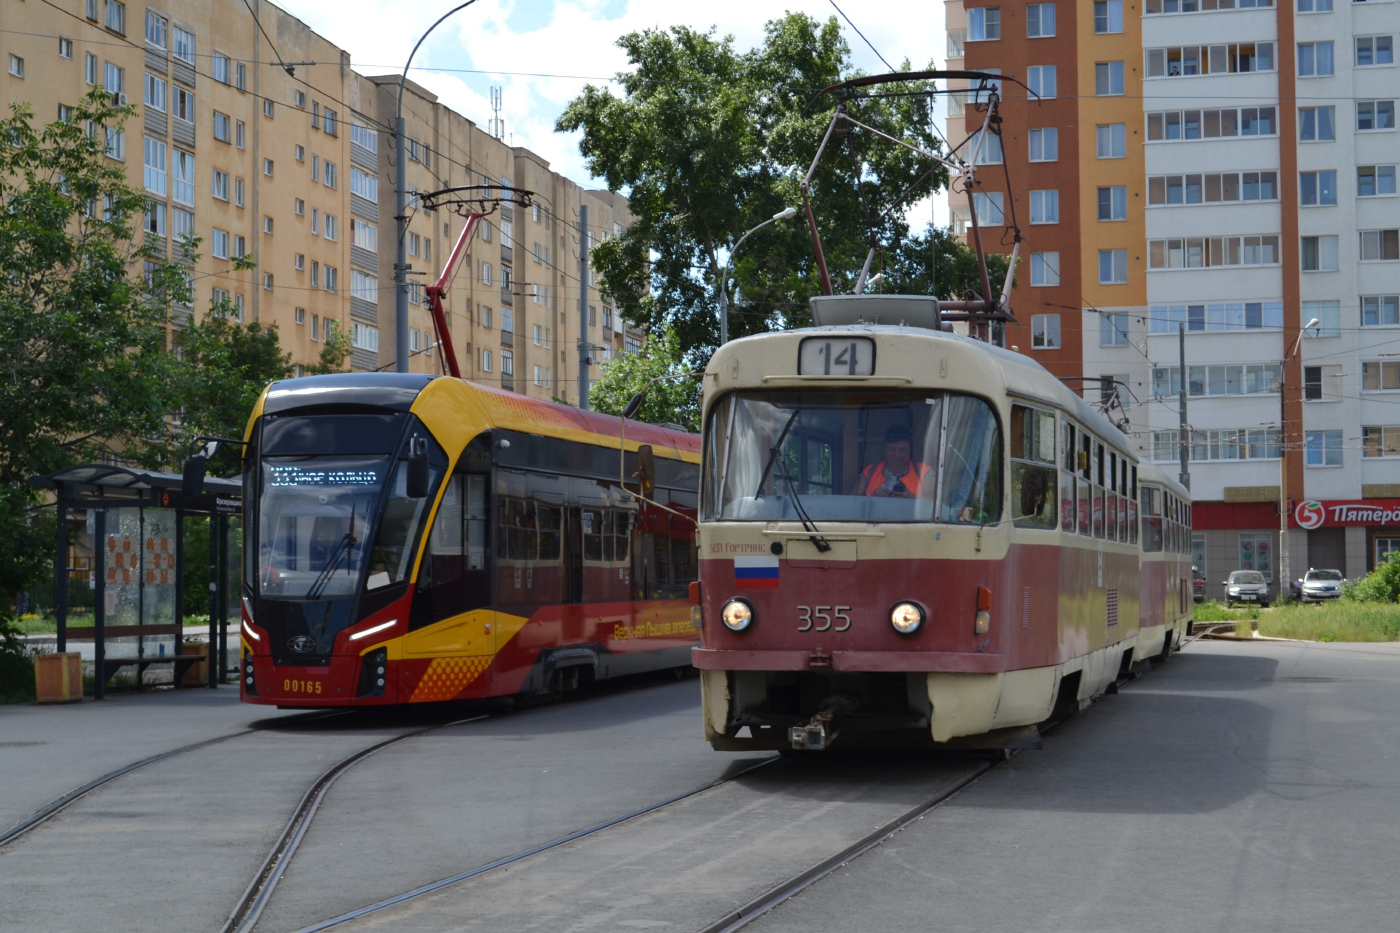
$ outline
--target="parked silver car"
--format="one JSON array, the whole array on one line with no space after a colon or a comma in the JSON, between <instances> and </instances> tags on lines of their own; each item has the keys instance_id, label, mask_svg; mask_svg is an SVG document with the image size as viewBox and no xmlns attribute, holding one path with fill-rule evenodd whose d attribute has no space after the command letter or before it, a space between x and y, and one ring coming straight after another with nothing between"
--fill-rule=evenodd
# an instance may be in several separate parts
<instances>
[{"instance_id":1,"label":"parked silver car","mask_svg":"<svg viewBox=\"0 0 1400 933\"><path fill-rule=\"evenodd\" d=\"M1303 577L1296 581L1293 588L1295 598L1302 602L1321 602L1340 598L1344 577L1340 571L1328 569L1319 570L1310 568Z\"/></svg>"},{"instance_id":2,"label":"parked silver car","mask_svg":"<svg viewBox=\"0 0 1400 933\"><path fill-rule=\"evenodd\" d=\"M1227 607L1231 608L1237 603L1257 604L1267 608L1269 604L1269 592L1266 579L1260 571L1239 570L1231 573L1225 582Z\"/></svg>"}]
</instances>

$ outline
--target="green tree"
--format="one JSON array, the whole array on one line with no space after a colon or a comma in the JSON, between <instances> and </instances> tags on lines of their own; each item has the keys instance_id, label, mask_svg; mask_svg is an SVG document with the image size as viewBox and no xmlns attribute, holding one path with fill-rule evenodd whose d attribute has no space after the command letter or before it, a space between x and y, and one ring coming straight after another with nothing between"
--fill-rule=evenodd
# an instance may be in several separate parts
<instances>
[{"instance_id":1,"label":"green tree","mask_svg":"<svg viewBox=\"0 0 1400 933\"><path fill-rule=\"evenodd\" d=\"M763 45L743 53L730 38L682 27L631 33L617 40L633 67L617 77L623 94L588 85L556 123L560 131L582 131L581 148L590 170L615 190L627 190L634 221L624 235L601 242L592 253L604 287L628 319L652 328L673 326L686 357L717 344L717 286L728 251L744 232L788 206L800 205L799 185L825 133L837 100L823 96L807 109L817 91L856 76L837 22L791 13L766 25ZM836 291L851 288L873 242L879 246L872 271L899 272L902 282L918 284L917 265L930 254L909 233L903 207L947 185L947 172L914 153L861 130L835 134L812 181L812 202ZM735 260L729 331L733 337L807 322L806 301L820 290L813 247L805 223L796 218L753 234ZM927 97L903 96L853 102L850 108L862 122L926 149L935 150ZM960 294L977 281L967 277L969 250L945 236L945 248L955 257L937 277L940 296ZM916 82L900 91L927 90Z\"/></svg>"},{"instance_id":2,"label":"green tree","mask_svg":"<svg viewBox=\"0 0 1400 933\"><path fill-rule=\"evenodd\" d=\"M682 359L678 337L673 330L663 328L647 338L639 352L616 357L605 367L599 380L591 387L589 399L592 409L609 414L621 415L630 399L638 392L646 391L645 401L634 417L638 420L654 423L675 423L695 433L699 430L700 404L699 379L684 374L691 372Z\"/></svg>"}]
</instances>

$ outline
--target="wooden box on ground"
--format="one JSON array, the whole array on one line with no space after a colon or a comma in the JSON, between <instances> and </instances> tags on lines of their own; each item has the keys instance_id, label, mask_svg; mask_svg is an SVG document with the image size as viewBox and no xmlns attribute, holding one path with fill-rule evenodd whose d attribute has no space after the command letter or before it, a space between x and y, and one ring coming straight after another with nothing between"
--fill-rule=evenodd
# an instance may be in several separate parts
<instances>
[{"instance_id":1,"label":"wooden box on ground","mask_svg":"<svg viewBox=\"0 0 1400 933\"><path fill-rule=\"evenodd\" d=\"M39 703L52 703L81 701L83 693L81 654L76 652L41 654L35 657L36 696Z\"/></svg>"},{"instance_id":2,"label":"wooden box on ground","mask_svg":"<svg viewBox=\"0 0 1400 933\"><path fill-rule=\"evenodd\" d=\"M207 683L207 661L208 645L204 643L192 642L182 642L180 654L185 656L196 655L205 655L205 658L188 666L180 682L186 686L201 686Z\"/></svg>"}]
</instances>

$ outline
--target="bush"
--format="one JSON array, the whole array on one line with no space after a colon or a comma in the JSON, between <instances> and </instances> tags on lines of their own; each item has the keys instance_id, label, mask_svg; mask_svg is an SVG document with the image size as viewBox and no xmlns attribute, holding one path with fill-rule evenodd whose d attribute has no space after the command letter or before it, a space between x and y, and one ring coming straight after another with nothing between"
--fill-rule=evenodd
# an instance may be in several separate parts
<instances>
[{"instance_id":1,"label":"bush","mask_svg":"<svg viewBox=\"0 0 1400 933\"><path fill-rule=\"evenodd\" d=\"M1347 581L1343 584L1342 599L1347 601L1364 602L1395 603L1400 597L1400 559L1392 558L1380 563L1368 576L1352 581Z\"/></svg>"},{"instance_id":2,"label":"bush","mask_svg":"<svg viewBox=\"0 0 1400 933\"><path fill-rule=\"evenodd\" d=\"M18 637L18 631L7 618L0 616L0 703L23 702L35 699L35 681L33 657L26 643Z\"/></svg>"}]
</instances>

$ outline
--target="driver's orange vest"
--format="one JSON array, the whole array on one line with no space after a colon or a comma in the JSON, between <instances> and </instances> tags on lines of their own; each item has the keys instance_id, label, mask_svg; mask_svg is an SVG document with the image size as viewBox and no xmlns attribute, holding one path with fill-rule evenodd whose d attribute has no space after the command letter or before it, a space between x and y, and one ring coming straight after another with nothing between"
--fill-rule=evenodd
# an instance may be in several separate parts
<instances>
[{"instance_id":1,"label":"driver's orange vest","mask_svg":"<svg viewBox=\"0 0 1400 933\"><path fill-rule=\"evenodd\" d=\"M931 467L916 461L911 461L908 472L898 479L911 496L919 496L922 479L931 472ZM865 495L873 495L886 481L889 475L886 471L885 461L867 466L862 472L862 477L866 480Z\"/></svg>"}]
</instances>

